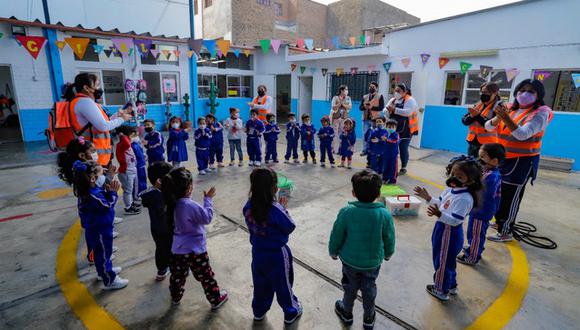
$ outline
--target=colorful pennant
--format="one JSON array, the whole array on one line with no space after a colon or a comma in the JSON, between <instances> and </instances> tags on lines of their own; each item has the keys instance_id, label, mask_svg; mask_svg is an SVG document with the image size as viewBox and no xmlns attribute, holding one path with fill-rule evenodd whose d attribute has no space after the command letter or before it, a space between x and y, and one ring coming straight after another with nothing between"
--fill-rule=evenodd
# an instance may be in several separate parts
<instances>
[{"instance_id":1,"label":"colorful pennant","mask_svg":"<svg viewBox=\"0 0 580 330\"><path fill-rule=\"evenodd\" d=\"M240 55L240 50L238 49L234 49L234 54L238 59Z\"/></svg>"},{"instance_id":2,"label":"colorful pennant","mask_svg":"<svg viewBox=\"0 0 580 330\"><path fill-rule=\"evenodd\" d=\"M220 57L221 59L223 55L224 55L220 49L217 49L217 56L218 60Z\"/></svg>"},{"instance_id":3,"label":"colorful pennant","mask_svg":"<svg viewBox=\"0 0 580 330\"><path fill-rule=\"evenodd\" d=\"M492 66L480 65L480 73L479 75L483 78L487 78L493 69L493 67Z\"/></svg>"},{"instance_id":4,"label":"colorful pennant","mask_svg":"<svg viewBox=\"0 0 580 330\"><path fill-rule=\"evenodd\" d=\"M194 51L191 50L187 51L187 55L189 59L190 58L193 56L193 52Z\"/></svg>"},{"instance_id":5,"label":"colorful pennant","mask_svg":"<svg viewBox=\"0 0 580 330\"><path fill-rule=\"evenodd\" d=\"M411 61L411 58L409 57L404 57L406 58L402 58L401 61L404 67L407 68L409 65Z\"/></svg>"},{"instance_id":6,"label":"colorful pennant","mask_svg":"<svg viewBox=\"0 0 580 330\"><path fill-rule=\"evenodd\" d=\"M260 44L263 54L267 55L269 52L271 44L271 40L269 39L262 39L258 42L260 42Z\"/></svg>"},{"instance_id":7,"label":"colorful pennant","mask_svg":"<svg viewBox=\"0 0 580 330\"><path fill-rule=\"evenodd\" d=\"M133 54L134 48L133 47L129 49L128 55L130 58Z\"/></svg>"},{"instance_id":8,"label":"colorful pennant","mask_svg":"<svg viewBox=\"0 0 580 330\"><path fill-rule=\"evenodd\" d=\"M159 55L159 50L157 49L152 49L154 48L150 49L150 52L152 56L156 59L157 59Z\"/></svg>"},{"instance_id":9,"label":"colorful pennant","mask_svg":"<svg viewBox=\"0 0 580 330\"><path fill-rule=\"evenodd\" d=\"M440 56L438 63L440 69L441 69L446 65L447 65L450 60L449 58L441 57Z\"/></svg>"},{"instance_id":10,"label":"colorful pennant","mask_svg":"<svg viewBox=\"0 0 580 330\"><path fill-rule=\"evenodd\" d=\"M64 41L57 41L55 42L60 51L62 51L66 45L66 42Z\"/></svg>"},{"instance_id":11,"label":"colorful pennant","mask_svg":"<svg viewBox=\"0 0 580 330\"><path fill-rule=\"evenodd\" d=\"M169 60L171 56L171 52L169 50L165 49L161 51L163 55L164 55L167 60Z\"/></svg>"},{"instance_id":12,"label":"colorful pennant","mask_svg":"<svg viewBox=\"0 0 580 330\"><path fill-rule=\"evenodd\" d=\"M152 45L152 40L146 39L135 39L134 42L134 44L141 56L144 56L149 53L150 50Z\"/></svg>"},{"instance_id":13,"label":"colorful pennant","mask_svg":"<svg viewBox=\"0 0 580 330\"><path fill-rule=\"evenodd\" d=\"M352 46L354 47L356 43L356 38L354 37L350 37L349 39L351 46Z\"/></svg>"},{"instance_id":14,"label":"colorful pennant","mask_svg":"<svg viewBox=\"0 0 580 330\"><path fill-rule=\"evenodd\" d=\"M188 41L189 48L199 56L200 56L200 53L203 41L202 39L193 39L189 38Z\"/></svg>"},{"instance_id":15,"label":"colorful pennant","mask_svg":"<svg viewBox=\"0 0 580 330\"><path fill-rule=\"evenodd\" d=\"M551 76L552 72L548 71L535 71L534 74L534 79L536 79L540 81L544 81L544 80L549 78Z\"/></svg>"},{"instance_id":16,"label":"colorful pennant","mask_svg":"<svg viewBox=\"0 0 580 330\"><path fill-rule=\"evenodd\" d=\"M109 58L111 55L113 51L112 49L104 49L103 51L107 58Z\"/></svg>"},{"instance_id":17,"label":"colorful pennant","mask_svg":"<svg viewBox=\"0 0 580 330\"><path fill-rule=\"evenodd\" d=\"M32 57L36 60L38 56L46 41L46 38L41 36L15 36L16 40L18 40L23 47L29 52Z\"/></svg>"},{"instance_id":18,"label":"colorful pennant","mask_svg":"<svg viewBox=\"0 0 580 330\"><path fill-rule=\"evenodd\" d=\"M211 56L211 57L215 57L216 53L216 40L203 40L203 46L207 49ZM199 53L198 54L199 56Z\"/></svg>"},{"instance_id":19,"label":"colorful pennant","mask_svg":"<svg viewBox=\"0 0 580 330\"><path fill-rule=\"evenodd\" d=\"M275 54L278 54L279 49L281 44L281 40L277 39L272 39L271 42L272 49L273 49Z\"/></svg>"},{"instance_id":20,"label":"colorful pennant","mask_svg":"<svg viewBox=\"0 0 580 330\"><path fill-rule=\"evenodd\" d=\"M299 37L296 41L296 44L298 48L304 48L305 44L305 43L304 39L300 38Z\"/></svg>"},{"instance_id":21,"label":"colorful pennant","mask_svg":"<svg viewBox=\"0 0 580 330\"><path fill-rule=\"evenodd\" d=\"M133 39L127 38L112 38L111 40L116 49L124 56L129 54L130 50L133 46Z\"/></svg>"},{"instance_id":22,"label":"colorful pennant","mask_svg":"<svg viewBox=\"0 0 580 330\"><path fill-rule=\"evenodd\" d=\"M421 55L420 53L422 64L425 65L427 63L431 55L427 53L422 53Z\"/></svg>"},{"instance_id":23,"label":"colorful pennant","mask_svg":"<svg viewBox=\"0 0 580 330\"><path fill-rule=\"evenodd\" d=\"M243 52L247 58L248 57L249 57L251 53L251 51L247 49L244 49Z\"/></svg>"},{"instance_id":24,"label":"colorful pennant","mask_svg":"<svg viewBox=\"0 0 580 330\"><path fill-rule=\"evenodd\" d=\"M358 73L358 67L351 67L350 70L351 74L354 75Z\"/></svg>"},{"instance_id":25,"label":"colorful pennant","mask_svg":"<svg viewBox=\"0 0 580 330\"><path fill-rule=\"evenodd\" d=\"M469 69L472 65L471 63L465 62L461 61L463 62L460 62L460 68L461 74L465 74Z\"/></svg>"},{"instance_id":26,"label":"colorful pennant","mask_svg":"<svg viewBox=\"0 0 580 330\"><path fill-rule=\"evenodd\" d=\"M387 73L388 73L392 65L392 62L387 62L383 63L383 66L386 72Z\"/></svg>"},{"instance_id":27,"label":"colorful pennant","mask_svg":"<svg viewBox=\"0 0 580 330\"><path fill-rule=\"evenodd\" d=\"M93 45L94 52L98 55L103 51L105 46L103 45L93 44L92 47Z\"/></svg>"},{"instance_id":28,"label":"colorful pennant","mask_svg":"<svg viewBox=\"0 0 580 330\"><path fill-rule=\"evenodd\" d=\"M0 31L0 39L2 39L2 38L4 34L5 33L1 33Z\"/></svg>"},{"instance_id":29,"label":"colorful pennant","mask_svg":"<svg viewBox=\"0 0 580 330\"><path fill-rule=\"evenodd\" d=\"M509 68L511 69L506 69L506 75L508 82L511 82L520 72L521 71L515 68Z\"/></svg>"},{"instance_id":30,"label":"colorful pennant","mask_svg":"<svg viewBox=\"0 0 580 330\"><path fill-rule=\"evenodd\" d=\"M326 68L322 68L321 70L322 76L323 76L325 77L328 71L328 69Z\"/></svg>"},{"instance_id":31,"label":"colorful pennant","mask_svg":"<svg viewBox=\"0 0 580 330\"><path fill-rule=\"evenodd\" d=\"M366 39L365 35L360 35L359 39L360 43L360 45L365 45L366 43Z\"/></svg>"},{"instance_id":32,"label":"colorful pennant","mask_svg":"<svg viewBox=\"0 0 580 330\"><path fill-rule=\"evenodd\" d=\"M291 66L291 71L294 71L296 69L297 65L292 63L290 66Z\"/></svg>"},{"instance_id":33,"label":"colorful pennant","mask_svg":"<svg viewBox=\"0 0 580 330\"><path fill-rule=\"evenodd\" d=\"M572 79L575 86L575 88L580 88L580 73L571 73Z\"/></svg>"},{"instance_id":34,"label":"colorful pennant","mask_svg":"<svg viewBox=\"0 0 580 330\"><path fill-rule=\"evenodd\" d=\"M71 37L69 38L65 38L65 41L73 51L77 57L77 58L82 59L83 59L88 45L91 39L87 38L75 38Z\"/></svg>"},{"instance_id":35,"label":"colorful pennant","mask_svg":"<svg viewBox=\"0 0 580 330\"><path fill-rule=\"evenodd\" d=\"M177 59L179 59L181 52L178 50L174 50L173 52Z\"/></svg>"},{"instance_id":36,"label":"colorful pennant","mask_svg":"<svg viewBox=\"0 0 580 330\"><path fill-rule=\"evenodd\" d=\"M366 36L365 42L365 46L366 44L367 46L371 44L372 40L372 36L368 35L370 36Z\"/></svg>"},{"instance_id":37,"label":"colorful pennant","mask_svg":"<svg viewBox=\"0 0 580 330\"><path fill-rule=\"evenodd\" d=\"M344 72L344 68L336 68L336 74L337 76L341 76Z\"/></svg>"},{"instance_id":38,"label":"colorful pennant","mask_svg":"<svg viewBox=\"0 0 580 330\"><path fill-rule=\"evenodd\" d=\"M303 75L306 69L306 67L304 66L300 66L301 75L302 73Z\"/></svg>"},{"instance_id":39,"label":"colorful pennant","mask_svg":"<svg viewBox=\"0 0 580 330\"><path fill-rule=\"evenodd\" d=\"M231 44L230 40L217 40L217 46L220 51L221 49L221 51L223 55L227 56Z\"/></svg>"},{"instance_id":40,"label":"colorful pennant","mask_svg":"<svg viewBox=\"0 0 580 330\"><path fill-rule=\"evenodd\" d=\"M304 39L304 42L307 49L311 51L314 49L314 40L312 39Z\"/></svg>"}]
</instances>

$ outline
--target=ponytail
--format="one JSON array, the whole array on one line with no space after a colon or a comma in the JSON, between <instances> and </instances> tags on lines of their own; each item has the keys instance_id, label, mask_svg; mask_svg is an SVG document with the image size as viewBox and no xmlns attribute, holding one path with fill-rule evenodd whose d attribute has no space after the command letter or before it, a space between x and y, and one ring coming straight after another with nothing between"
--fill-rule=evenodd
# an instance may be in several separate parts
<instances>
[{"instance_id":1,"label":"ponytail","mask_svg":"<svg viewBox=\"0 0 580 330\"><path fill-rule=\"evenodd\" d=\"M269 168L256 168L251 174L250 179L251 183L250 194L250 198L253 218L256 223L263 225L267 224L269 221L269 212L275 199L275 195L277 187L277 176L276 172Z\"/></svg>"},{"instance_id":2,"label":"ponytail","mask_svg":"<svg viewBox=\"0 0 580 330\"><path fill-rule=\"evenodd\" d=\"M85 85L90 87L95 85L98 80L98 76L93 73L84 72L86 73L81 73L76 76L73 84L69 84L66 88L64 92L63 98L70 102L73 100L77 93L83 91Z\"/></svg>"},{"instance_id":3,"label":"ponytail","mask_svg":"<svg viewBox=\"0 0 580 330\"><path fill-rule=\"evenodd\" d=\"M65 151L58 154L57 159L57 173L59 178L63 181L70 186L72 186L74 181L73 172L73 165L75 161L80 160L85 160L79 158L79 154L87 152L93 145L91 141L86 140L82 137L71 140L67 146Z\"/></svg>"}]
</instances>

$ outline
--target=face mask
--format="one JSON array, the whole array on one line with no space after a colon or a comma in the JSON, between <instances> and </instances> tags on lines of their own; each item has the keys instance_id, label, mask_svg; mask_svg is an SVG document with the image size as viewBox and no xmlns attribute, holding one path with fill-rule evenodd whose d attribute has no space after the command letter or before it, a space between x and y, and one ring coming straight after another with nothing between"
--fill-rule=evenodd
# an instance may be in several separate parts
<instances>
[{"instance_id":1,"label":"face mask","mask_svg":"<svg viewBox=\"0 0 580 330\"><path fill-rule=\"evenodd\" d=\"M402 98L402 95L400 93L396 92L395 91L394 96L397 100Z\"/></svg>"},{"instance_id":2,"label":"face mask","mask_svg":"<svg viewBox=\"0 0 580 330\"><path fill-rule=\"evenodd\" d=\"M308 120L309 121L305 121L306 126L307 125L310 125L311 122Z\"/></svg>"},{"instance_id":3,"label":"face mask","mask_svg":"<svg viewBox=\"0 0 580 330\"><path fill-rule=\"evenodd\" d=\"M387 128L387 132L390 134L394 133L395 131L395 129L391 128Z\"/></svg>"},{"instance_id":4,"label":"face mask","mask_svg":"<svg viewBox=\"0 0 580 330\"><path fill-rule=\"evenodd\" d=\"M481 94L480 97L481 102L486 103L490 101L491 99L491 95L485 94Z\"/></svg>"},{"instance_id":5,"label":"face mask","mask_svg":"<svg viewBox=\"0 0 580 330\"><path fill-rule=\"evenodd\" d=\"M100 89L96 89L93 91L93 95L95 99L96 100L101 99L102 96L104 92L102 88L98 88Z\"/></svg>"},{"instance_id":6,"label":"face mask","mask_svg":"<svg viewBox=\"0 0 580 330\"><path fill-rule=\"evenodd\" d=\"M270 120L269 122L270 124L274 124L275 122L275 120Z\"/></svg>"},{"instance_id":7,"label":"face mask","mask_svg":"<svg viewBox=\"0 0 580 330\"><path fill-rule=\"evenodd\" d=\"M199 128L203 130L208 126L205 125L200 125Z\"/></svg>"},{"instance_id":8,"label":"face mask","mask_svg":"<svg viewBox=\"0 0 580 330\"><path fill-rule=\"evenodd\" d=\"M294 123L295 121L295 119L293 118L289 120L291 122L289 123Z\"/></svg>"},{"instance_id":9,"label":"face mask","mask_svg":"<svg viewBox=\"0 0 580 330\"><path fill-rule=\"evenodd\" d=\"M178 129L180 126L180 124L178 123L174 123L171 125L173 129Z\"/></svg>"},{"instance_id":10,"label":"face mask","mask_svg":"<svg viewBox=\"0 0 580 330\"><path fill-rule=\"evenodd\" d=\"M258 90L258 94L261 98L262 97L265 95L265 91L260 90L259 92Z\"/></svg>"},{"instance_id":11,"label":"face mask","mask_svg":"<svg viewBox=\"0 0 580 330\"><path fill-rule=\"evenodd\" d=\"M150 133L154 130L153 129L152 127L146 127L145 130L145 132Z\"/></svg>"},{"instance_id":12,"label":"face mask","mask_svg":"<svg viewBox=\"0 0 580 330\"><path fill-rule=\"evenodd\" d=\"M98 154L97 152L93 152L92 154L91 152L91 157L93 161L97 161L98 159Z\"/></svg>"},{"instance_id":13,"label":"face mask","mask_svg":"<svg viewBox=\"0 0 580 330\"><path fill-rule=\"evenodd\" d=\"M462 182L457 178L453 176L451 176L446 180L446 184L448 187L455 188L460 188L464 186L463 182Z\"/></svg>"},{"instance_id":14,"label":"face mask","mask_svg":"<svg viewBox=\"0 0 580 330\"><path fill-rule=\"evenodd\" d=\"M369 90L371 94L372 92L372 94L376 92L376 89L373 87L372 86Z\"/></svg>"},{"instance_id":15,"label":"face mask","mask_svg":"<svg viewBox=\"0 0 580 330\"><path fill-rule=\"evenodd\" d=\"M380 128L384 128L384 124L377 124L377 127Z\"/></svg>"},{"instance_id":16,"label":"face mask","mask_svg":"<svg viewBox=\"0 0 580 330\"><path fill-rule=\"evenodd\" d=\"M238 114L234 114L231 116L233 119L236 119L240 116Z\"/></svg>"},{"instance_id":17,"label":"face mask","mask_svg":"<svg viewBox=\"0 0 580 330\"><path fill-rule=\"evenodd\" d=\"M106 177L103 175L99 175L96 180L95 183L97 187L101 187L105 184L106 180Z\"/></svg>"},{"instance_id":18,"label":"face mask","mask_svg":"<svg viewBox=\"0 0 580 330\"><path fill-rule=\"evenodd\" d=\"M135 137L130 141L137 143L141 142L140 141L139 137Z\"/></svg>"},{"instance_id":19,"label":"face mask","mask_svg":"<svg viewBox=\"0 0 580 330\"><path fill-rule=\"evenodd\" d=\"M518 92L516 98L518 102L521 106L524 106L533 104L536 100L536 95L532 93L528 92Z\"/></svg>"}]
</instances>

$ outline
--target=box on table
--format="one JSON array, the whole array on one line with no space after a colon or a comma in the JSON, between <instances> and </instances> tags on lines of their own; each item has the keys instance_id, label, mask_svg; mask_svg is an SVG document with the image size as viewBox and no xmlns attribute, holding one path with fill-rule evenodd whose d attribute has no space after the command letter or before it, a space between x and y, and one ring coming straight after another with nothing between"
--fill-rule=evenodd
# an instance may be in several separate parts
<instances>
[{"instance_id":1,"label":"box on table","mask_svg":"<svg viewBox=\"0 0 580 330\"><path fill-rule=\"evenodd\" d=\"M420 207L422 203L419 199L414 196L406 195L400 195L396 196L388 196L384 197L386 207L388 208L393 216L417 216Z\"/></svg>"}]
</instances>

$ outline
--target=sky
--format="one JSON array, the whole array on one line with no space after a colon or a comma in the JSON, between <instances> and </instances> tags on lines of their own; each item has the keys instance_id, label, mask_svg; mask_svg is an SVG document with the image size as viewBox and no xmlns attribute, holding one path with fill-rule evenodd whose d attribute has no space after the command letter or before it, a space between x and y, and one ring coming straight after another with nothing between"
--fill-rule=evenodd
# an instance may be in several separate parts
<instances>
[{"instance_id":1,"label":"sky","mask_svg":"<svg viewBox=\"0 0 580 330\"><path fill-rule=\"evenodd\" d=\"M424 22L474 11L497 6L520 1L518 0L382 0L382 1L399 8L410 14L419 17L423 23ZM338 1L339 0L313 0L320 3L327 4Z\"/></svg>"}]
</instances>

